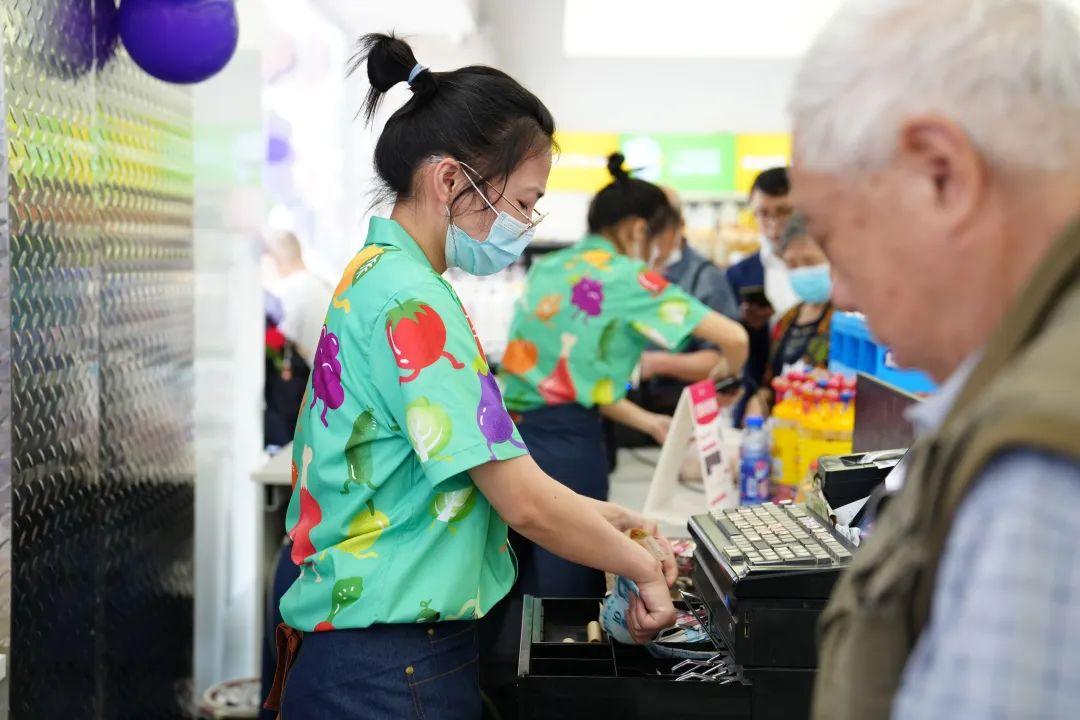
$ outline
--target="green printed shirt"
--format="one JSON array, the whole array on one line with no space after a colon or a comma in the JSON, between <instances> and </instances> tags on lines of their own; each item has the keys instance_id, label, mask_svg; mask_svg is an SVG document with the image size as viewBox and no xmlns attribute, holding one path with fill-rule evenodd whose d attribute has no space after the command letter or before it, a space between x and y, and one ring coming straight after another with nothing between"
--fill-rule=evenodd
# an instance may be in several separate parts
<instances>
[{"instance_id":1,"label":"green printed shirt","mask_svg":"<svg viewBox=\"0 0 1080 720\"><path fill-rule=\"evenodd\" d=\"M618 253L612 243L594 234L575 246L547 254L532 265L523 296L518 302L499 376L504 381L507 406L520 412L541 406L575 402L587 407L610 404L624 397L632 372L649 341L668 349L678 349L710 309L647 267L645 263Z\"/></svg>"},{"instance_id":2,"label":"green printed shirt","mask_svg":"<svg viewBox=\"0 0 1080 720\"><path fill-rule=\"evenodd\" d=\"M507 544L507 527L465 471L494 459L508 459L526 453L464 309L451 287L433 269L418 246L396 221L372 219L366 244L349 265L335 291L320 340L293 447L293 492L285 520L294 560L302 574L281 600L282 618L292 627L306 631L359 628L378 623L406 623L479 618L507 593L515 578L515 566Z\"/></svg>"}]
</instances>

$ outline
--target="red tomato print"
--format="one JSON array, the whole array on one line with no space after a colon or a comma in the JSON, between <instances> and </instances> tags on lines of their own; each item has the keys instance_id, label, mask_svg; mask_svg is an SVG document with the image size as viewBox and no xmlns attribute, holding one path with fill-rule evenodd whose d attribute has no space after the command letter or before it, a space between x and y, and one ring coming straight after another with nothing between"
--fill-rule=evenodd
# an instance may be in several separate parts
<instances>
[{"instance_id":1,"label":"red tomato print","mask_svg":"<svg viewBox=\"0 0 1080 720\"><path fill-rule=\"evenodd\" d=\"M656 272L650 270L639 273L638 279L639 284L647 291L655 297L665 290L669 283L663 276Z\"/></svg>"},{"instance_id":2,"label":"red tomato print","mask_svg":"<svg viewBox=\"0 0 1080 720\"><path fill-rule=\"evenodd\" d=\"M412 298L389 312L385 330L390 347L400 368L409 371L409 375L398 378L402 384L416 379L424 368L429 367L443 357L447 358L455 369L461 369L465 366L445 350L446 340L446 328L441 318L435 310L425 303Z\"/></svg>"}]
</instances>

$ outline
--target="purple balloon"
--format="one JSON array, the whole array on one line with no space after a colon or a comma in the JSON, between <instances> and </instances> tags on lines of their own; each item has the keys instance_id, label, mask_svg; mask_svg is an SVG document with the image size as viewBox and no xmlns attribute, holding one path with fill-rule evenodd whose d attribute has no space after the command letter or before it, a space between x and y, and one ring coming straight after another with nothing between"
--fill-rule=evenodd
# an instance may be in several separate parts
<instances>
[{"instance_id":1,"label":"purple balloon","mask_svg":"<svg viewBox=\"0 0 1080 720\"><path fill-rule=\"evenodd\" d=\"M118 18L119 35L132 59L147 73L164 81L182 84L197 83L210 77L223 69L234 53L238 43L238 24L234 0L122 0Z\"/></svg>"}]
</instances>

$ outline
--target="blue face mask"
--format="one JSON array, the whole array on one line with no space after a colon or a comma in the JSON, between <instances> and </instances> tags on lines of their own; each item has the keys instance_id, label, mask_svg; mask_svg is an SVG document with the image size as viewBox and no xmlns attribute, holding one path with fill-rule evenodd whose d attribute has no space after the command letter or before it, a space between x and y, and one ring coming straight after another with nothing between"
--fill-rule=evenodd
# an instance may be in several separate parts
<instances>
[{"instance_id":1,"label":"blue face mask","mask_svg":"<svg viewBox=\"0 0 1080 720\"><path fill-rule=\"evenodd\" d=\"M535 222L527 224L512 217L507 213L498 211L474 183L468 173L463 173L496 217L485 239L481 241L474 239L450 220L446 233L445 252L448 267L457 267L470 274L478 276L490 275L506 268L518 259L535 234ZM449 207L446 214L450 215Z\"/></svg>"},{"instance_id":2,"label":"blue face mask","mask_svg":"<svg viewBox=\"0 0 1080 720\"><path fill-rule=\"evenodd\" d=\"M831 295L831 287L830 266L826 263L818 265L796 268L788 272L791 286L796 295L804 302L814 304L826 303Z\"/></svg>"}]
</instances>

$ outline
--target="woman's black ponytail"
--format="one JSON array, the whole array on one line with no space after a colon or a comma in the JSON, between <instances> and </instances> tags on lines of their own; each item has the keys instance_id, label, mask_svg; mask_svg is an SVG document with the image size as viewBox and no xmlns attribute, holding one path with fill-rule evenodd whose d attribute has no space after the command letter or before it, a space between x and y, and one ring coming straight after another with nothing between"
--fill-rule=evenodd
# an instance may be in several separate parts
<instances>
[{"instance_id":1,"label":"woman's black ponytail","mask_svg":"<svg viewBox=\"0 0 1080 720\"><path fill-rule=\"evenodd\" d=\"M630 179L630 173L624 168L625 157L622 153L616 152L608 156L607 164L607 168L613 179L613 182L623 182Z\"/></svg>"},{"instance_id":2,"label":"woman's black ponytail","mask_svg":"<svg viewBox=\"0 0 1080 720\"><path fill-rule=\"evenodd\" d=\"M433 157L448 156L467 163L481 175L480 181L493 182L506 178L522 161L540 152L550 152L554 146L554 121L549 111L538 98L505 73L487 66L469 66L446 72L435 72L420 65L408 44L400 38L385 34L368 34L359 39L357 51L349 65L350 75L365 64L371 87L361 109L367 123L371 123L383 95L398 83L409 81L413 96L388 119L375 148L375 165L384 186L383 199L411 197L413 187L413 176L423 163Z\"/></svg>"},{"instance_id":3,"label":"woman's black ponytail","mask_svg":"<svg viewBox=\"0 0 1080 720\"><path fill-rule=\"evenodd\" d=\"M366 122L370 123L384 94L397 84L407 82L419 64L410 46L402 40L392 35L373 33L364 36L359 40L357 51L350 62L348 71L350 75L366 64L368 78L370 86L361 110ZM432 94L437 83L434 73L424 67L414 76L410 87L415 95L419 93Z\"/></svg>"},{"instance_id":4,"label":"woman's black ponytail","mask_svg":"<svg viewBox=\"0 0 1080 720\"><path fill-rule=\"evenodd\" d=\"M589 232L594 234L613 227L625 218L642 218L648 222L650 232L655 233L661 231L671 216L671 208L666 196L658 186L643 180L632 177L624 167L625 157L617 152L609 156L606 166L613 178L612 182L599 191L590 204L587 221Z\"/></svg>"}]
</instances>

